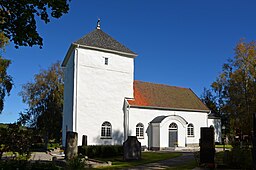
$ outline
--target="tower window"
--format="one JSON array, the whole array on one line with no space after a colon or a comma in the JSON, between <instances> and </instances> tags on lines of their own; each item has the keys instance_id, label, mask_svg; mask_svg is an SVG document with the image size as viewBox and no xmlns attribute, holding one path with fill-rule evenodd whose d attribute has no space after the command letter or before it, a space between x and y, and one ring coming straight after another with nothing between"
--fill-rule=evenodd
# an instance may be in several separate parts
<instances>
[{"instance_id":1,"label":"tower window","mask_svg":"<svg viewBox=\"0 0 256 170\"><path fill-rule=\"evenodd\" d=\"M105 58L105 65L108 65L108 58L105 57L104 60Z\"/></svg>"}]
</instances>

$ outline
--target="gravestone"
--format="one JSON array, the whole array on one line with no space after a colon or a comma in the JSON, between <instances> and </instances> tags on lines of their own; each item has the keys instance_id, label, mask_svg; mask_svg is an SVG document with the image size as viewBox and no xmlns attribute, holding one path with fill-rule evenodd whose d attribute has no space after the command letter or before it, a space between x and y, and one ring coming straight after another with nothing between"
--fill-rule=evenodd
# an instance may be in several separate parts
<instances>
[{"instance_id":1,"label":"gravestone","mask_svg":"<svg viewBox=\"0 0 256 170\"><path fill-rule=\"evenodd\" d=\"M200 148L200 164L206 164L204 163L210 164L214 164L215 149L214 134L214 128L210 127L202 127L201 130Z\"/></svg>"},{"instance_id":2,"label":"gravestone","mask_svg":"<svg viewBox=\"0 0 256 170\"><path fill-rule=\"evenodd\" d=\"M124 155L124 160L137 160L141 159L141 143L138 141L136 136L128 136L128 139L123 143Z\"/></svg>"},{"instance_id":3,"label":"gravestone","mask_svg":"<svg viewBox=\"0 0 256 170\"><path fill-rule=\"evenodd\" d=\"M77 140L78 142L78 134L76 132L72 132L68 131L66 134L66 140L65 155L65 159L68 160L76 157L78 153Z\"/></svg>"},{"instance_id":4,"label":"gravestone","mask_svg":"<svg viewBox=\"0 0 256 170\"><path fill-rule=\"evenodd\" d=\"M83 135L82 138L82 146L87 146L87 135Z\"/></svg>"}]
</instances>

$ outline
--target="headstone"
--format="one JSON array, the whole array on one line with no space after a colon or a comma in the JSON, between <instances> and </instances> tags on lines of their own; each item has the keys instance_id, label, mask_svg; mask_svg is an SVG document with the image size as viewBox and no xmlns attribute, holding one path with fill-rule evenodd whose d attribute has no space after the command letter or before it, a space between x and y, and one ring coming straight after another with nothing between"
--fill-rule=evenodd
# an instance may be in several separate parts
<instances>
[{"instance_id":1,"label":"headstone","mask_svg":"<svg viewBox=\"0 0 256 170\"><path fill-rule=\"evenodd\" d=\"M201 130L200 148L200 164L206 164L204 163L210 164L214 164L215 149L214 134L214 128L210 127L202 127Z\"/></svg>"},{"instance_id":2,"label":"headstone","mask_svg":"<svg viewBox=\"0 0 256 170\"><path fill-rule=\"evenodd\" d=\"M124 155L124 160L137 160L141 159L141 143L138 141L136 136L128 136L128 139L123 143Z\"/></svg>"},{"instance_id":3,"label":"headstone","mask_svg":"<svg viewBox=\"0 0 256 170\"><path fill-rule=\"evenodd\" d=\"M68 160L76 157L78 152L77 142L78 138L78 134L76 132L72 132L68 131L66 134L66 142L65 155L65 159Z\"/></svg>"},{"instance_id":4,"label":"headstone","mask_svg":"<svg viewBox=\"0 0 256 170\"><path fill-rule=\"evenodd\" d=\"M83 135L82 138L82 146L87 146L87 135Z\"/></svg>"}]
</instances>

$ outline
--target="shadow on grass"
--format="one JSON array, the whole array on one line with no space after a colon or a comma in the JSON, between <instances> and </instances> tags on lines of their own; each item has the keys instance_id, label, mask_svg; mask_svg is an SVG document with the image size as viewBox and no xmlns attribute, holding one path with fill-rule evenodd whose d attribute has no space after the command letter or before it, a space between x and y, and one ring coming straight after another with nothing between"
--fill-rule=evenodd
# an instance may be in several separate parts
<instances>
[{"instance_id":1,"label":"shadow on grass","mask_svg":"<svg viewBox=\"0 0 256 170\"><path fill-rule=\"evenodd\" d=\"M131 167L137 166L150 163L157 162L163 160L165 160L181 156L183 154L179 153L167 152L166 153L154 152L142 152L142 158L141 160L131 161L123 161L123 159L121 156L117 157L107 158L98 158L99 160L106 161L110 161L112 162L112 166L110 167L106 167L96 168L99 169L115 169Z\"/></svg>"},{"instance_id":2,"label":"shadow on grass","mask_svg":"<svg viewBox=\"0 0 256 170\"><path fill-rule=\"evenodd\" d=\"M184 169L182 170L187 169L192 169L198 166L197 165L197 164L195 160L190 160L192 161L186 162L184 164L171 167L170 167L165 170L173 170L176 169L174 170L180 169Z\"/></svg>"}]
</instances>

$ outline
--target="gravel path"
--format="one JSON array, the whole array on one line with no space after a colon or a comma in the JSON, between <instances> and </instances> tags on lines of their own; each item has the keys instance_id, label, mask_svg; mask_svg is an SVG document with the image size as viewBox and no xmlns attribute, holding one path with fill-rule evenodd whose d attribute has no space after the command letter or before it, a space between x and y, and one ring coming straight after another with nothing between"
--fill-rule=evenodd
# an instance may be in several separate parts
<instances>
[{"instance_id":1,"label":"gravel path","mask_svg":"<svg viewBox=\"0 0 256 170\"><path fill-rule=\"evenodd\" d=\"M28 160L39 161L37 160L46 161L52 161L52 157L49 153L41 152L33 152L31 155L30 159Z\"/></svg>"},{"instance_id":2,"label":"gravel path","mask_svg":"<svg viewBox=\"0 0 256 170\"><path fill-rule=\"evenodd\" d=\"M191 153L182 153L182 156L170 159L157 162L153 163L151 163L134 167L122 169L125 170L157 170L166 169L166 168L174 166L181 165L185 162L186 162L190 161L194 159L194 154L190 152Z\"/></svg>"}]
</instances>

